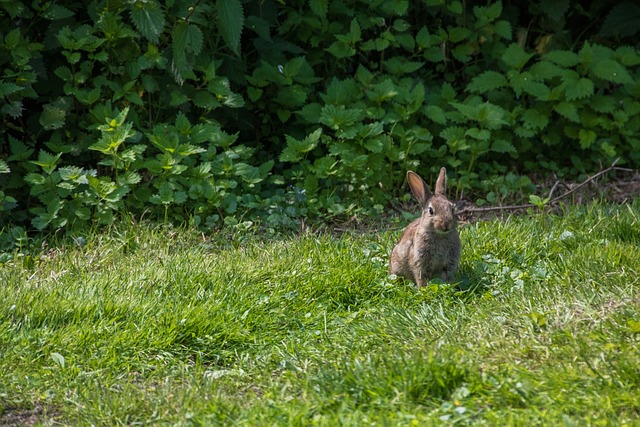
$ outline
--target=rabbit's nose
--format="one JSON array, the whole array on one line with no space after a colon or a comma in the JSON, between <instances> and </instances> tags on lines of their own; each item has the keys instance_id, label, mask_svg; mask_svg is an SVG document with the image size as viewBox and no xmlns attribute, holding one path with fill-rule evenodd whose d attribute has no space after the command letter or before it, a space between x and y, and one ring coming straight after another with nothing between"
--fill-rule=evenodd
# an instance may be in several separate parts
<instances>
[{"instance_id":1,"label":"rabbit's nose","mask_svg":"<svg viewBox=\"0 0 640 427\"><path fill-rule=\"evenodd\" d=\"M453 228L453 221L447 220L442 220L441 223L441 228L443 232L450 232Z\"/></svg>"}]
</instances>

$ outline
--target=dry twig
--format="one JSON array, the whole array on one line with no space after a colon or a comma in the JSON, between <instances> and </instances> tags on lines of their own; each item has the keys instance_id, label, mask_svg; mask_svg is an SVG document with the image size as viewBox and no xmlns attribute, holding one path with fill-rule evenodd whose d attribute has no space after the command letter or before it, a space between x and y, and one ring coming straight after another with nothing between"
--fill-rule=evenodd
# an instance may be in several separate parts
<instances>
[{"instance_id":1,"label":"dry twig","mask_svg":"<svg viewBox=\"0 0 640 427\"><path fill-rule=\"evenodd\" d=\"M568 196L595 179L611 171L616 170L629 172L633 170L630 169L617 167L615 166L621 158L617 158L609 167L600 171L575 187L552 199L551 198L556 188L559 184L559 180L555 183L549 195L550 200L546 204L553 204L562 199ZM458 212L458 214L480 212L515 210L526 209L538 206L529 202L529 204L500 206L484 207L477 208L477 207L466 208Z\"/></svg>"}]
</instances>

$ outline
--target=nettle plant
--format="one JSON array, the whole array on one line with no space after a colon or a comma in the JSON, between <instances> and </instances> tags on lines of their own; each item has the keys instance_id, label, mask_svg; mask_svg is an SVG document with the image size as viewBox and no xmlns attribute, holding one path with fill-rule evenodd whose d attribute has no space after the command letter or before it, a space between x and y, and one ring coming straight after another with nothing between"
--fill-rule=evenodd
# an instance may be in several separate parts
<instances>
[{"instance_id":1,"label":"nettle plant","mask_svg":"<svg viewBox=\"0 0 640 427\"><path fill-rule=\"evenodd\" d=\"M315 99L310 99L293 114L306 130L290 132L279 160L292 163L293 178L312 194L324 192L327 196L346 195L379 206L401 186L406 168L435 170L442 164L455 171L454 184L458 197L466 192L480 190L491 203L520 192L524 198L534 187L529 179L516 174L550 168L558 173L585 172L620 155L632 164L638 164L638 49L630 46L608 47L585 40L577 52L552 46L560 37L552 33L536 39L534 49L526 47L527 31L512 20L500 1L464 9L462 2L432 2L410 6L408 2L380 2L368 5L366 11L356 2L327 9L312 1L312 14L303 15L292 12L282 26L292 25L308 44L324 47L325 57L307 56L313 67L329 68L330 79ZM551 9L544 18L559 25L572 12L566 4L563 10ZM607 19L608 32L623 11L614 7ZM336 35L329 39L322 30L330 27ZM425 23L427 17L441 22L437 27Z\"/></svg>"},{"instance_id":2,"label":"nettle plant","mask_svg":"<svg viewBox=\"0 0 640 427\"><path fill-rule=\"evenodd\" d=\"M0 215L6 220L10 209L14 222L28 222L39 230L81 227L91 224L110 224L122 215L147 216L178 222L192 221L209 227L219 225L222 220L233 221L238 209L260 200L261 183L267 176L274 162L255 162L255 148L237 143L238 134L223 131L224 124L236 116L230 111L244 107L243 97L232 89L231 80L217 70L228 62L237 61L244 14L239 0L193 5L182 2L165 5L152 1L109 4L103 8L91 3L86 10L79 5L51 3L35 8L21 2L2 3L4 22L11 21L19 25L2 37L2 64L5 68L0 87L5 102L1 111L8 125L0 131L8 143L0 164L0 172L11 172L3 181ZM218 37L205 39L203 32L210 23L217 23ZM30 38L43 39L46 43L31 43ZM34 105L36 114L25 114Z\"/></svg>"},{"instance_id":3,"label":"nettle plant","mask_svg":"<svg viewBox=\"0 0 640 427\"><path fill-rule=\"evenodd\" d=\"M640 166L640 58L636 39L640 26L622 24L640 19L638 8L625 2L619 4L534 1L522 6L495 1L474 4L459 1L335 0L172 2L136 1L80 4L54 1L39 5L22 1L0 2L0 116L0 221L47 230L111 223L124 215L208 227L259 222L268 228L293 227L301 216L327 218L333 215L380 214L400 195L408 198L403 179L408 168L433 177L442 165L448 168L453 197L477 197L492 204L513 197L527 198L534 189L526 173L553 170L556 174L579 175L621 156L621 164Z\"/></svg>"}]
</instances>

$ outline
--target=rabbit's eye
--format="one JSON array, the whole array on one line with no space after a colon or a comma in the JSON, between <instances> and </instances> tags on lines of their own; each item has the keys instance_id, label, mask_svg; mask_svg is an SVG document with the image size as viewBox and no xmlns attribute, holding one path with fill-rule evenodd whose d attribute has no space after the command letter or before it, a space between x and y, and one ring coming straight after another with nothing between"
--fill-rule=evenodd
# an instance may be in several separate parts
<instances>
[{"instance_id":1,"label":"rabbit's eye","mask_svg":"<svg viewBox=\"0 0 640 427\"><path fill-rule=\"evenodd\" d=\"M430 216L433 216L434 214L433 208L430 205L428 208L428 212Z\"/></svg>"}]
</instances>

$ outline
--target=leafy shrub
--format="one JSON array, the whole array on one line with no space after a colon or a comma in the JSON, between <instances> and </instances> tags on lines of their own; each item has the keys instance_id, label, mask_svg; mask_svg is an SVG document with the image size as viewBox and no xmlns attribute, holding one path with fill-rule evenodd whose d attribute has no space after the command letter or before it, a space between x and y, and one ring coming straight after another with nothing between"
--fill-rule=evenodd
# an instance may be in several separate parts
<instances>
[{"instance_id":1,"label":"leafy shrub","mask_svg":"<svg viewBox=\"0 0 640 427\"><path fill-rule=\"evenodd\" d=\"M438 0L418 2L383 0L350 2L338 0L175 2L149 1L81 3L58 1L36 4L19 1L0 1L0 66L0 114L5 125L0 128L0 221L52 230L110 223L125 214L212 227L257 219L268 227L291 227L299 217L381 212L403 191L404 172L411 167L430 177L442 165L448 166L457 195L475 193L495 202L532 185L522 174L550 169L560 174L579 174L619 156L632 167L640 165L640 75L640 56L636 39L640 11L634 3L592 2L588 9L577 2L540 0L521 7L496 1L480 4Z\"/></svg>"}]
</instances>

